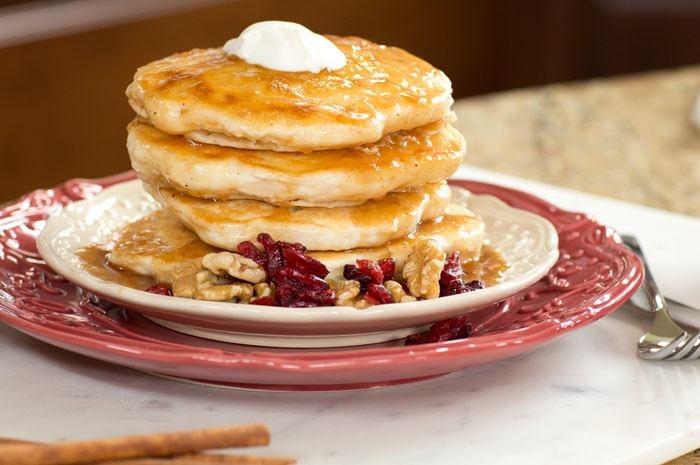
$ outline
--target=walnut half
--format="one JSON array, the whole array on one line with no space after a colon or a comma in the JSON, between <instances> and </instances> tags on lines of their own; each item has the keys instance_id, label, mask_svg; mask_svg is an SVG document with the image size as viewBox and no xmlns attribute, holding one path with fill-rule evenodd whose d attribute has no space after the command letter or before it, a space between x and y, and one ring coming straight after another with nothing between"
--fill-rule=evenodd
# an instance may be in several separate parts
<instances>
[{"instance_id":1,"label":"walnut half","mask_svg":"<svg viewBox=\"0 0 700 465\"><path fill-rule=\"evenodd\" d=\"M234 278L254 284L262 282L266 279L266 274L263 268L254 261L236 253L226 252L219 252L205 255L202 259L202 266L218 276L228 275Z\"/></svg>"},{"instance_id":2,"label":"walnut half","mask_svg":"<svg viewBox=\"0 0 700 465\"><path fill-rule=\"evenodd\" d=\"M410 292L413 297L431 299L439 297L440 293L439 279L446 258L446 254L437 241L430 239L423 239L416 242L414 246L413 251L408 257L403 270L403 276L407 283Z\"/></svg>"},{"instance_id":3,"label":"walnut half","mask_svg":"<svg viewBox=\"0 0 700 465\"><path fill-rule=\"evenodd\" d=\"M235 299L240 302L248 302L251 298L253 294L253 288L251 284L247 283L233 283L229 284L214 284L198 289L194 294L194 298L199 300L218 301L229 301Z\"/></svg>"},{"instance_id":4,"label":"walnut half","mask_svg":"<svg viewBox=\"0 0 700 465\"><path fill-rule=\"evenodd\" d=\"M173 274L173 286L172 284L173 295L180 297L192 298L200 300L219 301L230 301L235 299L240 302L248 302L251 298L253 294L253 286L248 283L242 283L232 282L232 278L228 275L220 276L207 269L202 269L201 264L194 261L190 261L182 264L177 268Z\"/></svg>"}]
</instances>

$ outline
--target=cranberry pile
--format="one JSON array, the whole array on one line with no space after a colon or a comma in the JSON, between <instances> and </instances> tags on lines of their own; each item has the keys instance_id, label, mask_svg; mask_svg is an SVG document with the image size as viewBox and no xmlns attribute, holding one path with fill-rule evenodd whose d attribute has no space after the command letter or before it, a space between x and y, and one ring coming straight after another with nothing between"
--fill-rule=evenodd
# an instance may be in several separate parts
<instances>
[{"instance_id":1,"label":"cranberry pile","mask_svg":"<svg viewBox=\"0 0 700 465\"><path fill-rule=\"evenodd\" d=\"M251 300L250 304L301 308L306 307L334 306L337 295L324 279L330 272L324 264L308 255L306 247L301 244L274 240L269 234L261 233L256 238L260 248L250 241L241 242L237 247L239 253L263 267L275 289L274 295ZM391 293L384 285L386 281L395 279L396 263L393 257L377 260L358 259L355 264L344 265L343 273L344 279L359 281L361 296L372 305L396 303ZM449 296L468 292L483 288L483 282L476 280L465 282L459 252L454 252L446 258L439 280L440 296ZM405 341L407 345L444 341L468 337L471 331L471 325L466 317L462 316L433 324L428 331L408 337ZM155 294L173 296L171 288L164 284L154 284L145 291ZM407 286L401 279L396 279L404 288L408 294Z\"/></svg>"},{"instance_id":2,"label":"cranberry pile","mask_svg":"<svg viewBox=\"0 0 700 465\"><path fill-rule=\"evenodd\" d=\"M385 281L393 279L395 272L395 261L392 257L376 261L363 259L357 260L355 265L349 264L344 266L343 275L345 279L358 281L364 298L372 305L394 303L396 302L388 289L383 284Z\"/></svg>"},{"instance_id":3,"label":"cranberry pile","mask_svg":"<svg viewBox=\"0 0 700 465\"><path fill-rule=\"evenodd\" d=\"M264 268L267 273L269 280L275 287L276 291L274 297L266 297L250 302L254 304L272 305L300 308L305 307L333 306L337 296L324 279L329 272L325 265L308 255L306 248L301 244L273 240L269 234L262 233L257 236L257 240L263 247L262 252L251 241L244 241L238 245L238 250L241 255L253 260Z\"/></svg>"}]
</instances>

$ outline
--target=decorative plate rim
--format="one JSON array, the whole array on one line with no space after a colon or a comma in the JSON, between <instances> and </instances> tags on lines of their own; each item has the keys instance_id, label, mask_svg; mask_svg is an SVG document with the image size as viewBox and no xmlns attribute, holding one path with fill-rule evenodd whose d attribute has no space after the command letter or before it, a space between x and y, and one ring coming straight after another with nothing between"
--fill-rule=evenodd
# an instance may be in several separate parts
<instances>
[{"instance_id":1,"label":"decorative plate rim","mask_svg":"<svg viewBox=\"0 0 700 465\"><path fill-rule=\"evenodd\" d=\"M258 370L266 371L323 372L367 364L377 360L390 358L393 363L402 364L428 357L432 360L455 358L470 352L505 351L515 345L525 345L551 339L571 331L611 313L633 294L643 279L643 267L639 259L622 244L619 234L609 227L603 227L608 247L627 264L627 277L614 282L600 292L613 292L614 298L597 302L593 305L582 306L581 312L565 320L550 318L526 327L458 340L409 346L307 351L300 353L276 353L259 350L240 352L198 347L158 340L150 342L103 334L97 340L92 332L76 328L70 333L64 332L61 327L33 322L14 315L7 301L0 301L0 321L29 335L53 344L65 347L67 342L103 354L149 361L230 368L255 366ZM0 211L0 224L16 221L14 217L38 213L31 205L31 198L54 195L64 204L98 192L104 187L135 178L134 172L127 172L95 180L72 179L48 191L38 190L29 193ZM536 196L509 188L483 182L459 179L450 182L477 192L498 191L501 199L510 205L527 204L552 214L575 214L558 208ZM579 222L598 224L584 213L576 213ZM568 232L573 226L559 230L560 237ZM499 313L509 310L507 301ZM318 363L325 360L335 360L332 364ZM54 204L46 204L52 208L61 209ZM74 348L68 350L81 352Z\"/></svg>"}]
</instances>

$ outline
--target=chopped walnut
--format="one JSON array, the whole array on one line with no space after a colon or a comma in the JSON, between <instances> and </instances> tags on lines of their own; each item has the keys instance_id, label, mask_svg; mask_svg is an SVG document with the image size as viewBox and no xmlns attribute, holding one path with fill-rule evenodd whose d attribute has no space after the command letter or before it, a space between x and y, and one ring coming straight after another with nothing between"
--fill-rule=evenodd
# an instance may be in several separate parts
<instances>
[{"instance_id":1,"label":"chopped walnut","mask_svg":"<svg viewBox=\"0 0 700 465\"><path fill-rule=\"evenodd\" d=\"M215 285L232 284L233 280L226 276L219 276L215 274L208 270L201 270L196 273L195 278L197 289L201 289Z\"/></svg>"},{"instance_id":2,"label":"chopped walnut","mask_svg":"<svg viewBox=\"0 0 700 465\"><path fill-rule=\"evenodd\" d=\"M201 288L208 287L217 283L219 277L210 271L208 270L200 270L195 275L195 283L197 288Z\"/></svg>"},{"instance_id":3,"label":"chopped walnut","mask_svg":"<svg viewBox=\"0 0 700 465\"><path fill-rule=\"evenodd\" d=\"M329 284L332 289L336 291L337 299L339 302L354 299L360 294L360 283L355 280L330 280Z\"/></svg>"},{"instance_id":4,"label":"chopped walnut","mask_svg":"<svg viewBox=\"0 0 700 465\"><path fill-rule=\"evenodd\" d=\"M274 288L272 284L264 283L258 283L253 286L254 296L256 299L270 296L274 293Z\"/></svg>"},{"instance_id":5,"label":"chopped walnut","mask_svg":"<svg viewBox=\"0 0 700 465\"><path fill-rule=\"evenodd\" d=\"M263 268L254 261L236 253L226 252L221 252L217 253L212 253L205 255L202 259L202 266L218 276L227 275L253 284L263 282L266 278L266 274Z\"/></svg>"},{"instance_id":6,"label":"chopped walnut","mask_svg":"<svg viewBox=\"0 0 700 465\"><path fill-rule=\"evenodd\" d=\"M388 289L392 296L395 302L401 303L414 301L417 299L413 296L408 294L404 291L403 286L399 283L393 280L389 280L384 282L384 286Z\"/></svg>"},{"instance_id":7,"label":"chopped walnut","mask_svg":"<svg viewBox=\"0 0 700 465\"><path fill-rule=\"evenodd\" d=\"M192 298L197 288L198 283L196 277L197 273L201 270L201 265L195 261L189 261L181 264L175 269L172 275L172 289L173 295L179 297Z\"/></svg>"},{"instance_id":8,"label":"chopped walnut","mask_svg":"<svg viewBox=\"0 0 700 465\"><path fill-rule=\"evenodd\" d=\"M365 308L370 305L365 299L360 296L361 289L359 281L353 280L337 280L329 279L328 281L329 285L336 293L337 298L336 303L337 306L348 306L356 308Z\"/></svg>"},{"instance_id":9,"label":"chopped walnut","mask_svg":"<svg viewBox=\"0 0 700 465\"><path fill-rule=\"evenodd\" d=\"M412 253L408 257L403 270L403 276L406 280L410 292L414 297L430 299L439 297L440 293L439 281L441 272L444 266L446 254L435 240L429 239L423 239L415 243Z\"/></svg>"},{"instance_id":10,"label":"chopped walnut","mask_svg":"<svg viewBox=\"0 0 700 465\"><path fill-rule=\"evenodd\" d=\"M194 294L194 299L213 301L227 301L236 299L240 302L248 302L251 298L253 294L253 286L248 283L233 283L229 284L214 284L198 289Z\"/></svg>"},{"instance_id":11,"label":"chopped walnut","mask_svg":"<svg viewBox=\"0 0 700 465\"><path fill-rule=\"evenodd\" d=\"M370 302L368 302L365 298L361 298L357 300L356 300L350 305L348 306L351 306L356 309L364 309L372 305Z\"/></svg>"},{"instance_id":12,"label":"chopped walnut","mask_svg":"<svg viewBox=\"0 0 700 465\"><path fill-rule=\"evenodd\" d=\"M208 270L202 270L200 265L195 261L190 261L183 264L177 268L173 274L173 295L180 297L193 298L201 300L224 301L236 298L240 301L249 301L253 292L252 286L247 283L233 283L231 279L227 276L219 276Z\"/></svg>"}]
</instances>

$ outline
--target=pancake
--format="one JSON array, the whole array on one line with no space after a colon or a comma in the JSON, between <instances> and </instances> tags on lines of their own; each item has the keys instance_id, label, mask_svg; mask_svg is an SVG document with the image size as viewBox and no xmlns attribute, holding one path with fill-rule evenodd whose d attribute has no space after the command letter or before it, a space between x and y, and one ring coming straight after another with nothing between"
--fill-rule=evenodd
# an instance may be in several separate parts
<instances>
[{"instance_id":1,"label":"pancake","mask_svg":"<svg viewBox=\"0 0 700 465\"><path fill-rule=\"evenodd\" d=\"M186 228L166 210L159 210L140 220L126 226L120 233L109 259L112 264L138 273L154 277L159 282L171 284L174 270L185 261L198 259L215 249L200 240L195 233ZM324 263L330 271L329 278L336 279L342 276L344 264L354 263L358 258L377 259L391 257L396 259L397 274L400 274L416 240L424 238L437 240L448 254L454 251L460 251L463 261L468 261L479 257L484 233L484 224L468 210L458 205L450 204L443 216L435 220L422 223L413 234L377 247L342 251L311 252L310 255Z\"/></svg>"},{"instance_id":2,"label":"pancake","mask_svg":"<svg viewBox=\"0 0 700 465\"><path fill-rule=\"evenodd\" d=\"M250 64L224 52L222 48L198 49L172 55L140 67L126 91L130 104L139 115L150 120L158 128L170 134L181 134L194 141L241 148L305 152L371 143L394 131L411 129L449 117L452 103L451 84L445 74L428 63L399 48L382 46L360 38L327 36L347 57L347 65L337 71L305 72L281 72Z\"/></svg>"},{"instance_id":3,"label":"pancake","mask_svg":"<svg viewBox=\"0 0 700 465\"><path fill-rule=\"evenodd\" d=\"M332 206L353 204L382 197L390 191L414 187L448 178L459 166L465 150L464 138L457 130L442 121L408 131L401 131L390 134L377 143L351 148L315 152L308 154L245 150L193 142L182 137L167 134L138 118L129 125L127 145L133 167L144 181L169 186L195 197L219 199L251 198L281 205L309 206L314 205Z\"/></svg>"},{"instance_id":4,"label":"pancake","mask_svg":"<svg viewBox=\"0 0 700 465\"><path fill-rule=\"evenodd\" d=\"M448 205L451 191L446 182L433 183L407 191L390 193L380 200L367 202L354 206L330 208L320 207L281 207L255 200L236 200L220 201L195 198L168 188L146 187L162 205L172 211L175 216L198 235L204 242L223 249L235 251L239 243L246 240L255 241L258 234L266 232L277 240L302 243L310 250L343 250L361 247L373 247L411 233L421 220L428 220L440 216Z\"/></svg>"},{"instance_id":5,"label":"pancake","mask_svg":"<svg viewBox=\"0 0 700 465\"><path fill-rule=\"evenodd\" d=\"M154 277L157 282L172 283L172 275L176 268L189 260L197 260L209 253L217 251L217 249L203 242L189 229L167 211L159 210L146 217L128 225L120 234L108 258L112 264L140 274Z\"/></svg>"}]
</instances>

